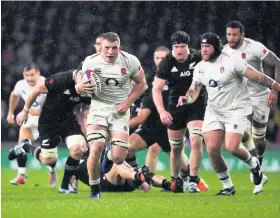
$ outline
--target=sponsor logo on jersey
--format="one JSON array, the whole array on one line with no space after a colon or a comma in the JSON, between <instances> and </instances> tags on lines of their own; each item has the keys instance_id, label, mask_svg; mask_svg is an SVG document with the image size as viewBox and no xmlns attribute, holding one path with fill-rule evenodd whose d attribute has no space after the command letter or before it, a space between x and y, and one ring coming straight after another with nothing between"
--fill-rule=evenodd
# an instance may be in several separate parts
<instances>
[{"instance_id":1,"label":"sponsor logo on jersey","mask_svg":"<svg viewBox=\"0 0 280 218\"><path fill-rule=\"evenodd\" d=\"M50 79L49 82L49 84L53 84L54 83L54 79Z\"/></svg>"},{"instance_id":2,"label":"sponsor logo on jersey","mask_svg":"<svg viewBox=\"0 0 280 218\"><path fill-rule=\"evenodd\" d=\"M263 49L263 53L264 55L268 52L267 51L266 49Z\"/></svg>"},{"instance_id":3,"label":"sponsor logo on jersey","mask_svg":"<svg viewBox=\"0 0 280 218\"><path fill-rule=\"evenodd\" d=\"M246 53L242 53L241 56L244 60L246 57Z\"/></svg>"},{"instance_id":4,"label":"sponsor logo on jersey","mask_svg":"<svg viewBox=\"0 0 280 218\"><path fill-rule=\"evenodd\" d=\"M81 98L72 96L68 99L71 101L72 101L76 102L80 100L80 99Z\"/></svg>"},{"instance_id":5,"label":"sponsor logo on jersey","mask_svg":"<svg viewBox=\"0 0 280 218\"><path fill-rule=\"evenodd\" d=\"M194 69L195 68L194 64L195 66L196 62L194 62L189 65L189 69Z\"/></svg>"},{"instance_id":6,"label":"sponsor logo on jersey","mask_svg":"<svg viewBox=\"0 0 280 218\"><path fill-rule=\"evenodd\" d=\"M178 69L174 66L171 70L171 72L178 72Z\"/></svg>"},{"instance_id":7,"label":"sponsor logo on jersey","mask_svg":"<svg viewBox=\"0 0 280 218\"><path fill-rule=\"evenodd\" d=\"M48 144L49 140L50 139L45 139L43 140L42 141L42 145L47 146L49 146L49 142Z\"/></svg>"},{"instance_id":8,"label":"sponsor logo on jersey","mask_svg":"<svg viewBox=\"0 0 280 218\"><path fill-rule=\"evenodd\" d=\"M192 75L191 74L191 72L189 71L184 71L186 72L181 72L180 77L184 77Z\"/></svg>"},{"instance_id":9,"label":"sponsor logo on jersey","mask_svg":"<svg viewBox=\"0 0 280 218\"><path fill-rule=\"evenodd\" d=\"M212 79L210 79L209 82L209 87L217 87L217 85L218 85L216 81Z\"/></svg>"},{"instance_id":10,"label":"sponsor logo on jersey","mask_svg":"<svg viewBox=\"0 0 280 218\"><path fill-rule=\"evenodd\" d=\"M223 73L224 71L224 67L221 67L220 69L220 73Z\"/></svg>"},{"instance_id":11,"label":"sponsor logo on jersey","mask_svg":"<svg viewBox=\"0 0 280 218\"><path fill-rule=\"evenodd\" d=\"M67 90L63 92L64 94L69 95L71 94L68 88Z\"/></svg>"}]
</instances>

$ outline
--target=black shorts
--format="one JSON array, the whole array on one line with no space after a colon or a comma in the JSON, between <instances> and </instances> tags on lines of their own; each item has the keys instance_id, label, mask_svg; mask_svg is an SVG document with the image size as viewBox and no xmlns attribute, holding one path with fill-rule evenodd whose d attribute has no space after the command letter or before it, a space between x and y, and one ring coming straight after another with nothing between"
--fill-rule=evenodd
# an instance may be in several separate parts
<instances>
[{"instance_id":1,"label":"black shorts","mask_svg":"<svg viewBox=\"0 0 280 218\"><path fill-rule=\"evenodd\" d=\"M106 192L131 192L135 190L135 187L130 186L128 181L126 178L125 183L124 185L119 185L121 186L114 185L107 180L106 176L102 175L104 176L101 176L100 181L100 185L101 191Z\"/></svg>"},{"instance_id":2,"label":"black shorts","mask_svg":"<svg viewBox=\"0 0 280 218\"><path fill-rule=\"evenodd\" d=\"M142 129L140 128L135 131L136 135L137 134L145 141L148 146L149 147L155 143L157 142L164 152L170 152L171 150L168 137L167 130L158 131L151 129Z\"/></svg>"},{"instance_id":3,"label":"black shorts","mask_svg":"<svg viewBox=\"0 0 280 218\"><path fill-rule=\"evenodd\" d=\"M189 105L185 105L181 107L176 107L176 104L173 105L169 107L169 112L173 118L173 120L172 124L168 125L168 129L173 130L178 130L186 128L187 123L191 121L198 120L204 120L204 116L206 107L203 98L199 98L195 103Z\"/></svg>"},{"instance_id":4,"label":"black shorts","mask_svg":"<svg viewBox=\"0 0 280 218\"><path fill-rule=\"evenodd\" d=\"M67 136L76 135L83 135L81 128L77 121L75 116L69 118L63 122L59 123L57 123L57 121L52 124L43 124L39 123L39 128L38 126L39 133L39 137L41 145L42 148L47 149L51 149L57 147L60 142L64 142L64 140Z\"/></svg>"}]
</instances>

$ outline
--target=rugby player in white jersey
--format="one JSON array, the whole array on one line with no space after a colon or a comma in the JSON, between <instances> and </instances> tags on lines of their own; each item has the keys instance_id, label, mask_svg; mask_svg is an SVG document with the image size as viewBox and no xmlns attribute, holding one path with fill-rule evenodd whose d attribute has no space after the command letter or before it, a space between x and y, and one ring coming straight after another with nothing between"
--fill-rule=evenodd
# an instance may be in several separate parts
<instances>
[{"instance_id":1,"label":"rugby player in white jersey","mask_svg":"<svg viewBox=\"0 0 280 218\"><path fill-rule=\"evenodd\" d=\"M144 72L138 59L132 55L120 50L120 38L116 33L108 32L103 37L101 52L87 57L84 62L82 68L83 72L92 71L99 77L101 85L101 92L93 95L90 109L87 121L87 138L90 148L90 154L87 163L91 193L90 198L100 198L100 167L98 163L102 152L105 146L106 139L109 137L111 142L111 149L106 151L102 167L103 172L106 173L111 169L113 163L122 164L127 154L128 146L129 125L128 124L130 116L129 111L130 106L145 89L146 85ZM134 83L132 86L132 80Z\"/></svg>"},{"instance_id":2,"label":"rugby player in white jersey","mask_svg":"<svg viewBox=\"0 0 280 218\"><path fill-rule=\"evenodd\" d=\"M7 118L8 123L12 126L15 122L14 111L18 104L21 97L25 102L28 95L31 91L38 81L44 81L44 77L40 76L40 72L39 68L37 64L31 64L25 67L24 66L23 75L24 79L17 82L14 89L11 93L9 103L9 108ZM44 103L46 98L46 94L40 94L36 99L32 105L29 114L27 122L20 127L18 143L19 145L28 144L32 141L37 140L39 136L38 129L38 122L42 107ZM26 172L27 154L20 155L16 157L12 152L9 156L9 160L17 159L18 167L18 176L9 182L14 185L23 184L26 182ZM55 165L49 167L50 174L49 177L49 183L51 187L55 187L57 182L57 177L55 171Z\"/></svg>"},{"instance_id":3,"label":"rugby player in white jersey","mask_svg":"<svg viewBox=\"0 0 280 218\"><path fill-rule=\"evenodd\" d=\"M278 92L280 91L280 85L269 77L259 72L242 60L242 58L237 56L233 58L221 52L220 38L214 33L206 33L201 36L201 50L202 60L195 68L192 85L186 95L179 98L177 106L193 103L196 99L203 85L205 86L208 94L208 102L204 119L203 128L204 138L211 161L213 167L223 185L223 189L216 195L235 195L235 189L227 169L227 166L222 156L221 152L223 143L228 151L248 165L252 173L251 181L256 185L267 182L267 177L261 172L259 161L256 157L252 157L246 148L242 145L240 145L242 137L246 129L247 117L252 111L249 98L249 94L245 77L255 81L264 86L263 88L268 87Z\"/></svg>"},{"instance_id":4,"label":"rugby player in white jersey","mask_svg":"<svg viewBox=\"0 0 280 218\"><path fill-rule=\"evenodd\" d=\"M260 72L269 75L273 75L269 69L275 69L275 74L274 78L278 83L280 80L280 59L272 52L261 43L245 37L244 27L240 21L230 21L226 27L226 35L228 44L224 46L223 52L229 55L238 55L243 58L246 62ZM252 101L253 111L252 115L249 118L248 127L246 130L247 134L245 134L242 140L245 146L250 151L256 148L257 156L261 165L266 146L266 141L265 137L269 116L270 108L276 104L277 100L277 92L268 88L264 89L262 85L254 81L248 80L247 84L251 101ZM255 187L254 193L258 193L262 191L262 186L261 184ZM263 66L264 65L271 66L264 71ZM268 93L271 99L272 100L267 101Z\"/></svg>"}]
</instances>

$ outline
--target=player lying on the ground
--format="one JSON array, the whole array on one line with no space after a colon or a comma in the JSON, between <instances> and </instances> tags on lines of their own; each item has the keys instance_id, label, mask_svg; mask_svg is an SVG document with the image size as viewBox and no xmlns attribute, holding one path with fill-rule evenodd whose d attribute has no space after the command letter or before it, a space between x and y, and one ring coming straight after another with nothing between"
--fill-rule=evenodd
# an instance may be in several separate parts
<instances>
[{"instance_id":1,"label":"player lying on the ground","mask_svg":"<svg viewBox=\"0 0 280 218\"><path fill-rule=\"evenodd\" d=\"M112 192L129 192L133 191L139 187L146 192L150 190L150 187L148 183L152 183L153 186L158 187L162 187L163 190L170 191L170 183L164 177L150 173L149 168L145 165L138 169L134 169L128 164L125 162L120 165L114 164L112 168L108 173L104 174L101 171L100 179L100 183L101 191ZM88 150L85 155L81 160L76 172L72 179L70 183L70 186L76 193L78 188L78 180L82 181L85 184L89 186L89 178L87 168Z\"/></svg>"}]
</instances>

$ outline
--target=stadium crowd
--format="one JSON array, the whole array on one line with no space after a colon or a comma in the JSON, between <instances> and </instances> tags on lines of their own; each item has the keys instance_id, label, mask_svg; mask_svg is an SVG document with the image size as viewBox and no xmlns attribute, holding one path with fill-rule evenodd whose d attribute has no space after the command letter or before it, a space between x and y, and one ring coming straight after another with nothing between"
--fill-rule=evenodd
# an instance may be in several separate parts
<instances>
[{"instance_id":1,"label":"stadium crowd","mask_svg":"<svg viewBox=\"0 0 280 218\"><path fill-rule=\"evenodd\" d=\"M2 75L1 92L1 124L2 130L1 134L2 140L16 140L18 136L18 126L9 126L6 120L9 95L15 84L22 76L22 69L27 63L36 62L40 67L42 75L47 77L56 72L77 67L82 59L93 52L93 40L100 32L115 31L121 36L123 49L137 56L146 72L151 72L153 50L160 45L165 45L170 47L169 40L172 32L179 30L185 30L190 34L192 47L199 48L199 35L206 30L215 31L225 41L224 27L227 20L238 19L243 21L246 27L246 36L261 42L278 55L280 50L279 37L280 26L276 18L280 2L230 2L226 3L220 2L70 2L66 5L61 2L18 2L14 4L2 3L2 32L1 67ZM276 144L280 144L280 111L279 104L271 110L270 118L267 133L267 139ZM10 17L11 11L16 16Z\"/></svg>"}]
</instances>

